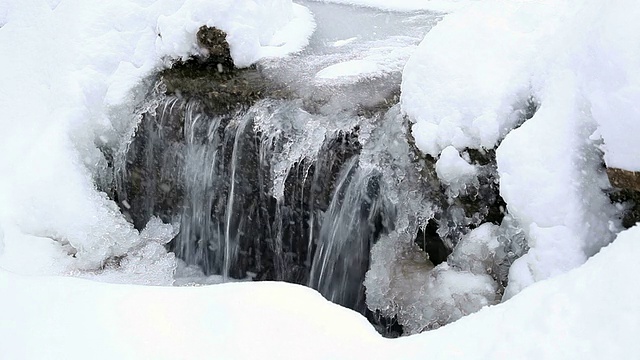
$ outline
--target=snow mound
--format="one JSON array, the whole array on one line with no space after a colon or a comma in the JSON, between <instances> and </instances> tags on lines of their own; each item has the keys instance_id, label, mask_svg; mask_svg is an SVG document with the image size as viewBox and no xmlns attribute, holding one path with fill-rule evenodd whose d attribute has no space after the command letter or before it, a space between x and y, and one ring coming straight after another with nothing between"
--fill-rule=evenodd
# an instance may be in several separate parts
<instances>
[{"instance_id":1,"label":"snow mound","mask_svg":"<svg viewBox=\"0 0 640 360\"><path fill-rule=\"evenodd\" d=\"M265 57L275 57L287 55L300 50L306 45L315 27L312 15L307 8L286 0L219 0L214 2L205 0L185 0L185 4L175 12L168 15L161 15L158 19L157 29L159 34L158 44L160 52L172 58L178 56L186 58L199 52L195 40L195 34L202 25L213 26L225 31L235 65L239 67L246 67Z\"/></svg>"},{"instance_id":2,"label":"snow mound","mask_svg":"<svg viewBox=\"0 0 640 360\"><path fill-rule=\"evenodd\" d=\"M640 45L627 41L624 35L640 31L638 23L629 19L640 14L640 5L633 1L606 2L602 1L568 0L552 2L512 1L497 0L478 3L446 17L428 34L408 62L403 75L401 104L403 111L413 122L412 133L420 150L435 157L448 155L450 146L458 150L496 148L501 197L507 202L507 209L525 233L530 252L512 265L506 299L534 282L559 274L578 266L612 240L620 229L617 211L602 191L610 186L603 170L601 147L607 164L633 170L639 165L640 142L638 138L639 95ZM529 113L532 104L537 105L537 112Z\"/></svg>"},{"instance_id":3,"label":"snow mound","mask_svg":"<svg viewBox=\"0 0 640 360\"><path fill-rule=\"evenodd\" d=\"M514 263L509 274L509 285L505 293L506 299L533 282L557 275L582 264L602 247L612 240L618 228L616 217L617 211L602 190L609 186L606 176L602 170L600 155L595 147L588 139L596 128L577 96L572 77L557 81L549 91L536 115L522 126L508 135L497 151L498 170L500 174L501 194L507 204L507 209L518 221L527 236L530 251Z\"/></svg>"},{"instance_id":4,"label":"snow mound","mask_svg":"<svg viewBox=\"0 0 640 360\"><path fill-rule=\"evenodd\" d=\"M429 32L407 64L403 76L401 101L403 112L415 122L412 131L419 149L435 157L446 147L451 145L460 150L467 148L492 148L517 124L524 99L531 93L531 75L538 65L550 57L541 49L555 36L561 23L566 4L537 3L521 1L482 2L446 17Z\"/></svg>"},{"instance_id":5,"label":"snow mound","mask_svg":"<svg viewBox=\"0 0 640 360\"><path fill-rule=\"evenodd\" d=\"M19 272L33 266L35 272L56 273L88 271L88 275L117 263L130 270L130 281L148 283L171 283L160 267L171 273L175 267L174 259L161 247L168 239L163 235L156 242L150 234L141 234L123 217L115 203L97 189L96 179L107 172L107 160L99 149L110 149L113 154L126 142L136 124L135 107L146 94L145 78L169 64L169 60L199 53L195 43L196 32L201 25L215 26L227 31L234 61L240 66L246 66L263 57L281 55L300 50L305 44L314 27L309 11L287 0L156 1L33 0L5 2L0 6L0 52L11 55L0 58L3 80L0 84L0 128L0 216L0 225L5 229L4 250L0 258L0 265ZM153 279L138 279L148 267L153 267ZM160 224L149 224L149 231L164 229Z\"/></svg>"},{"instance_id":6,"label":"snow mound","mask_svg":"<svg viewBox=\"0 0 640 360\"><path fill-rule=\"evenodd\" d=\"M640 288L634 285L640 269L640 227L635 227L620 234L615 242L590 259L581 267L561 276L533 285L507 302L484 309L437 330L389 341L380 337L363 316L328 302L314 290L296 285L270 282L236 283L197 287L154 287L106 284L65 277L31 277L19 275L0 269L0 288L6 296L0 297L0 336L3 340L3 353L11 358L113 359L117 358L148 359L203 358L213 355L226 359L299 359L301 354L310 359L396 358L473 359L515 358L520 359L612 359L640 357L636 334L640 333L640 312L637 306Z\"/></svg>"}]
</instances>

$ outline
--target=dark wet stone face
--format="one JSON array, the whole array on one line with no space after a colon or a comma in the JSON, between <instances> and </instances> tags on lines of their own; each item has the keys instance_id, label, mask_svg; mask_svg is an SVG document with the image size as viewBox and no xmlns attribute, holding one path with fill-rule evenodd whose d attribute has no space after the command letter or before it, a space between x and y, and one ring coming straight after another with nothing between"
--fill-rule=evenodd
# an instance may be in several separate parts
<instances>
[{"instance_id":1,"label":"dark wet stone face","mask_svg":"<svg viewBox=\"0 0 640 360\"><path fill-rule=\"evenodd\" d=\"M235 109L251 106L258 100L265 98L281 99L285 97L285 91L280 87L275 86L272 81L266 79L260 71L254 66L243 68L235 67L230 52L229 45L226 40L226 33L216 28L202 26L197 34L197 41L203 52L202 56L194 57L186 61L179 61L175 63L168 69L163 70L159 75L166 86L167 95L175 95L186 99L191 98L200 100L210 114L225 114Z\"/></svg>"},{"instance_id":2,"label":"dark wet stone face","mask_svg":"<svg viewBox=\"0 0 640 360\"><path fill-rule=\"evenodd\" d=\"M230 48L226 38L227 34L221 30L213 27L201 26L196 35L197 37L198 45L204 50L208 58L213 62L218 63L227 68L233 68L233 60L230 53Z\"/></svg>"},{"instance_id":3,"label":"dark wet stone face","mask_svg":"<svg viewBox=\"0 0 640 360\"><path fill-rule=\"evenodd\" d=\"M640 221L640 172L634 172L616 168L607 168L606 171L611 184L615 188L609 194L611 201L615 203L622 203L627 205L623 213L622 223L625 228L629 228Z\"/></svg>"}]
</instances>

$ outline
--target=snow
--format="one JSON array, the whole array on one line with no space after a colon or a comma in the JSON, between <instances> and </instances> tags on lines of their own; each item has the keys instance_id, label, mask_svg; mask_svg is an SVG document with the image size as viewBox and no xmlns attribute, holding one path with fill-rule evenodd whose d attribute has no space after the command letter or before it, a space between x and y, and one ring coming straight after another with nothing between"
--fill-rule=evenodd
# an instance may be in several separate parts
<instances>
[{"instance_id":1,"label":"snow","mask_svg":"<svg viewBox=\"0 0 640 360\"><path fill-rule=\"evenodd\" d=\"M214 26L226 32L232 57L236 66L243 67L249 66L261 58L283 56L300 50L306 46L314 28L313 18L310 12L304 7L285 0L229 0L212 2L204 0L186 0L185 4L172 14L159 17L157 27L161 37L160 41L160 53L173 58L177 56L185 58L199 51L194 46L194 35L201 25Z\"/></svg>"},{"instance_id":2,"label":"snow","mask_svg":"<svg viewBox=\"0 0 640 360\"><path fill-rule=\"evenodd\" d=\"M328 302L313 290L296 285L280 283L235 283L198 287L153 287L107 284L66 277L36 277L19 275L0 269L0 287L7 296L0 297L0 337L3 341L3 353L11 358L38 359L54 358L77 359L149 359L214 357L229 359L271 358L290 359L405 358L464 359L514 358L523 359L598 359L639 358L636 335L640 330L640 315L636 303L640 293L640 287L634 285L640 266L636 259L640 251L640 227L635 227L620 234L617 240L592 258L583 266L553 279L533 285L505 303L489 307L438 330L393 340L382 339L361 315Z\"/></svg>"},{"instance_id":3,"label":"snow","mask_svg":"<svg viewBox=\"0 0 640 360\"><path fill-rule=\"evenodd\" d=\"M507 298L529 284L564 272L580 265L603 246L613 239L617 212L602 190L608 186L606 175L602 172L598 150L587 140L596 127L582 110L584 105L577 103L573 77L569 77L556 82L544 99L540 108L534 117L509 134L498 149L497 158L502 198L506 201L508 211L514 216L525 231L531 251L514 263L509 278L509 285L505 294Z\"/></svg>"},{"instance_id":4,"label":"snow","mask_svg":"<svg viewBox=\"0 0 640 360\"><path fill-rule=\"evenodd\" d=\"M492 148L521 120L518 113L530 95L541 98L553 81L564 81L556 73L567 71L576 74L576 89L583 96L592 118L598 125L598 133L604 138L605 160L609 166L632 170L640 170L640 158L634 155L640 151L640 144L635 136L640 126L637 120L639 93L640 46L625 35L638 32L640 26L633 20L640 10L634 1L619 1L610 4L602 1L565 0L555 2L533 1L489 1L476 3L448 16L428 34L406 66L402 88L403 111L415 121L413 132L420 149L434 156L451 144L460 150L464 148Z\"/></svg>"},{"instance_id":5,"label":"snow","mask_svg":"<svg viewBox=\"0 0 640 360\"><path fill-rule=\"evenodd\" d=\"M443 150L436 164L436 172L439 179L446 185L451 186L468 181L469 178L473 178L478 172L477 168L473 165L469 164L466 160L462 158L458 152L452 145Z\"/></svg>"},{"instance_id":6,"label":"snow","mask_svg":"<svg viewBox=\"0 0 640 360\"><path fill-rule=\"evenodd\" d=\"M342 59L314 73L319 80L371 77L398 71L410 55L403 74L401 109L414 122L412 133L420 150L439 159L435 170L444 184L463 184L477 172L464 155L464 149L496 148L501 194L507 204L508 217L523 230L531 250L512 265L504 302L493 307L497 285L488 273L492 255L499 246L499 227L485 223L459 241L448 263L434 266L417 247L386 237L374 246L372 265L393 265L367 273L369 305L395 315L402 301L399 319L411 334L457 319L454 323L437 330L392 341L382 339L361 315L329 303L313 290L283 283L241 283L173 288L107 284L58 275L69 275L103 281L145 284L172 284L178 262L164 247L178 229L153 218L141 233L125 220L115 203L96 187L108 163L97 147L119 148L135 126L135 106L146 93L146 78L173 60L200 53L193 40L200 25L216 26L227 32L235 65L247 66L264 57L281 56L303 49L315 25L308 10L287 0L111 0L12 0L0 4L0 70L0 128L0 336L3 354L13 358L257 358L571 358L640 358L636 337L640 330L636 274L640 273L640 226L619 233L618 212L602 192L609 184L602 170L600 148L607 166L640 171L640 107L640 45L631 34L640 33L640 5L633 0L485 1L424 1L330 0L336 2L400 11L428 10L455 11L435 27L416 50L409 41L395 47L375 46L360 59ZM200 275L193 269L179 268L184 286ZM335 39L334 48L347 48L357 41L349 35ZM524 113L532 98L540 108L529 120Z\"/></svg>"},{"instance_id":7,"label":"snow","mask_svg":"<svg viewBox=\"0 0 640 360\"><path fill-rule=\"evenodd\" d=\"M620 229L618 212L603 192L610 187L602 167L602 148L606 165L631 170L638 169L640 148L637 132L639 112L638 103L640 48L622 35L639 32L637 22L630 20L640 12L640 6L634 1L605 2L601 1L565 0L556 2L534 1L488 1L474 4L448 16L429 32L407 64L403 73L401 104L403 111L413 122L412 133L420 150L434 157L446 156L451 146L457 150L497 148L497 160L501 195L507 204L507 211L524 231L531 251L513 264L505 299L533 283L565 272L580 265L613 239ZM536 114L527 114L532 104L538 107Z\"/></svg>"},{"instance_id":8,"label":"snow","mask_svg":"<svg viewBox=\"0 0 640 360\"><path fill-rule=\"evenodd\" d=\"M168 64L170 59L184 58L199 52L195 44L195 34L201 25L217 26L227 32L234 62L239 66L246 66L265 56L281 56L303 49L314 27L309 11L287 0L226 0L213 2L201 0L169 1L99 1L69 0L53 1L27 0L0 4L0 51L5 54L0 61L3 80L0 84L0 125L3 129L0 140L0 227L4 228L4 250L0 255L0 266L21 273L74 274L78 271L114 279L108 273L110 261L118 263L130 274L119 281L170 284L175 262L161 245L168 241L162 224L151 222L146 233L140 234L121 214L116 204L96 188L96 180L106 173L106 160L97 146L118 150L136 125L135 107L146 92L145 78ZM25 254L31 254L33 261L25 261Z\"/></svg>"},{"instance_id":9,"label":"snow","mask_svg":"<svg viewBox=\"0 0 640 360\"><path fill-rule=\"evenodd\" d=\"M467 148L493 148L518 122L521 109L531 91L531 72L548 57L543 45L556 35L562 19L563 3L510 1L498 2L490 1L480 3L446 17L430 31L406 65L403 75L401 104L404 112L415 122L412 131L420 150L435 157L446 147L451 145L460 150Z\"/></svg>"}]
</instances>

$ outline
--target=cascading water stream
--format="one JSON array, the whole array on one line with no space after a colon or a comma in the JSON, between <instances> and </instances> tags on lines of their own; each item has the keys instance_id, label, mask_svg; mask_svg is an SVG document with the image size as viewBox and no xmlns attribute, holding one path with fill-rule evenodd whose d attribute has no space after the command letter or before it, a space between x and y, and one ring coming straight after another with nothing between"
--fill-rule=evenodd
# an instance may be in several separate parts
<instances>
[{"instance_id":1,"label":"cascading water stream","mask_svg":"<svg viewBox=\"0 0 640 360\"><path fill-rule=\"evenodd\" d=\"M180 260L175 283L182 284L248 280L279 280L308 285L332 301L366 314L385 334L399 334L389 329L393 319L428 304L421 289L438 264L444 262L458 242L483 221L500 222L502 213L494 217L488 207L500 208L492 165L477 165L483 177L452 197L433 171L435 160L417 153L398 102L401 65L428 29L437 21L437 16L425 13L408 15L388 14L381 18L377 12L365 9L347 10L370 18L373 25L366 29L349 29L361 34L346 40L332 30L331 9L337 5L308 3L327 17L304 53L284 60L264 61L241 78L257 79L282 88L288 88L287 96L266 96L252 104L213 104L203 96L169 92L161 85L156 86L131 144L118 161L116 181L117 198L123 210L140 229L155 215L167 223L179 224L181 230L168 247ZM377 64L384 69L380 73L344 81L326 82L330 75L357 56L374 63L392 52L397 65ZM475 307L496 291L490 286L489 294L482 293L480 298L455 303L448 313ZM430 307L424 317L428 327L439 322ZM406 322L411 330L425 328L425 324ZM385 28L389 38L378 39L378 30ZM386 317L380 320L372 311Z\"/></svg>"},{"instance_id":2,"label":"cascading water stream","mask_svg":"<svg viewBox=\"0 0 640 360\"><path fill-rule=\"evenodd\" d=\"M309 286L318 290L328 299L336 303L355 309L364 310L364 291L361 289L365 274L369 267L369 252L377 235L377 218L383 209L378 183L380 174L370 169L359 167L359 160L357 156L349 160L342 169L328 209L324 217L318 236L318 243L311 270Z\"/></svg>"}]
</instances>

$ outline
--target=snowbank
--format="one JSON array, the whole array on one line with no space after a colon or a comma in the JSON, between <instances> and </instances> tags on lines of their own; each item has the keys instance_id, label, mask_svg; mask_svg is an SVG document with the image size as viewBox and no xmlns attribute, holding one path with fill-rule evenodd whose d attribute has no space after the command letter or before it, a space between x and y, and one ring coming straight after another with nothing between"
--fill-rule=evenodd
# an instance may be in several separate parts
<instances>
[{"instance_id":1,"label":"snowbank","mask_svg":"<svg viewBox=\"0 0 640 360\"><path fill-rule=\"evenodd\" d=\"M407 64L403 75L401 104L403 112L415 122L412 131L418 146L421 150L435 157L445 148L451 145L460 150L467 148L492 148L518 123L520 112L532 90L531 74L540 64L545 63L550 56L543 45L550 42L557 33L562 21L560 14L566 11L567 4L525 1L486 1L446 17L429 32Z\"/></svg>"},{"instance_id":2,"label":"snowbank","mask_svg":"<svg viewBox=\"0 0 640 360\"><path fill-rule=\"evenodd\" d=\"M490 0L471 6L448 16L429 33L407 64L403 76L402 111L415 122L411 130L421 151L436 157L447 147L482 149L497 148L497 158L501 194L507 204L508 211L525 231L531 251L512 266L507 298L532 283L564 272L581 264L611 240L619 229L617 212L602 191L609 187L601 162L600 148L604 149L604 159L608 165L633 170L640 166L639 116L639 97L640 45L631 42L625 34L639 33L640 25L631 19L640 14L640 4L630 0L610 2L577 0L547 1L514 1ZM539 108L535 114L526 114L534 104Z\"/></svg>"},{"instance_id":3,"label":"snowbank","mask_svg":"<svg viewBox=\"0 0 640 360\"><path fill-rule=\"evenodd\" d=\"M0 265L15 271L34 273L72 273L77 270L88 271L109 267L111 260L127 256L129 260L113 262L131 265L129 281L150 282L149 278L140 280L138 267L145 268L151 278L166 284L176 263L162 249L149 244L164 244L172 232L158 223L151 224L147 232L151 238L140 235L123 217L114 202L96 189L95 178L106 173L107 162L98 147L118 149L135 124L134 107L146 90L142 79L168 64L167 60L191 55L199 51L195 45L195 33L202 24L216 26L228 32L232 54L237 66L245 66L263 57L283 55L304 47L314 27L308 10L287 0L225 0L213 2L202 0L172 1L168 0L110 1L64 0L58 1L27 0L4 2L0 8L0 53L5 54L0 60L0 70L3 74L0 89L0 225L4 230L4 250L0 256Z\"/></svg>"},{"instance_id":4,"label":"snowbank","mask_svg":"<svg viewBox=\"0 0 640 360\"><path fill-rule=\"evenodd\" d=\"M621 233L616 241L578 269L530 287L506 303L484 309L443 328L426 333L393 340L382 339L365 319L356 313L328 302L313 290L295 285L280 283L233 283L203 287L179 288L104 284L71 278L47 277L27 277L0 270L0 287L7 296L0 297L0 332L3 354L9 358L40 359L158 359L195 358L252 359L258 357L268 359L350 359L357 358L386 359L390 358L475 359L511 358L522 359L608 359L640 357L636 337L640 329L640 313L637 306L640 289L636 284L636 276L640 271L640 227Z\"/></svg>"}]
</instances>

